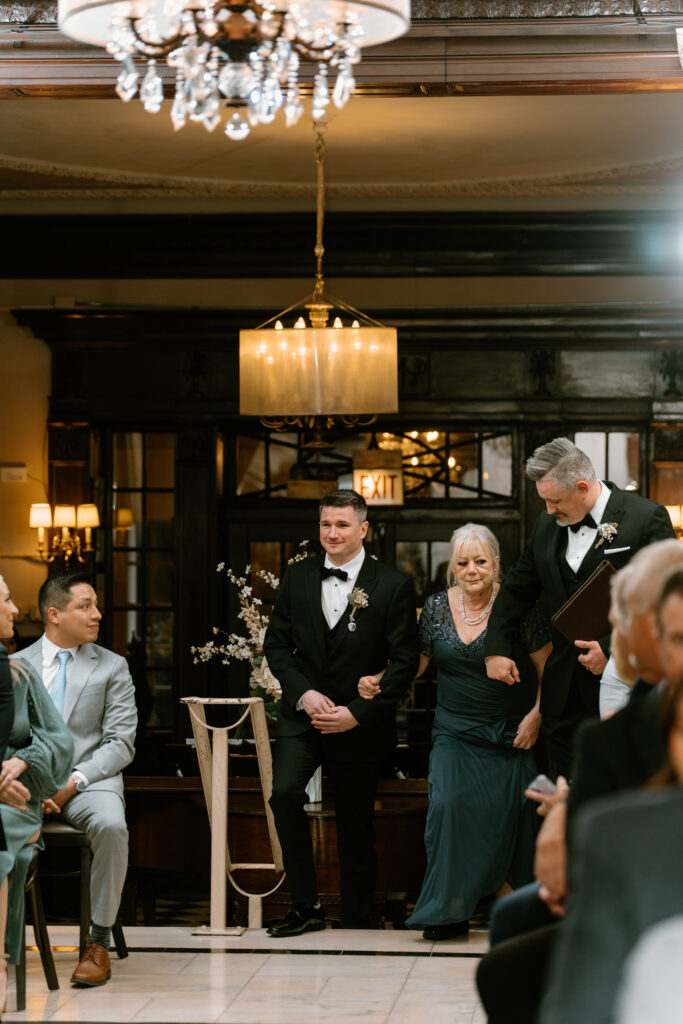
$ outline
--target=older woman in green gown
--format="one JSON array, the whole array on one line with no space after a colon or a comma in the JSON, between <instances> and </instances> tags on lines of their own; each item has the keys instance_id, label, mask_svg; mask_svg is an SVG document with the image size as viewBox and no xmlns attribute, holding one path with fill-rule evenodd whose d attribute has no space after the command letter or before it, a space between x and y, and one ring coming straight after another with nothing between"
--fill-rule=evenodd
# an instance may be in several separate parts
<instances>
[{"instance_id":1,"label":"older woman in green gown","mask_svg":"<svg viewBox=\"0 0 683 1024\"><path fill-rule=\"evenodd\" d=\"M7 742L0 754L3 758L0 774L0 817L6 848L0 850L0 1011L4 1006L7 978L6 959L18 963L23 930L24 885L34 843L39 843L42 820L42 800L51 796L66 783L72 767L73 740L37 674L28 663L15 658L10 664L14 709L13 719ZM12 637L14 616L17 612L6 583L0 575L0 641ZM2 914L3 903L9 913ZM3 952L6 940L8 955Z\"/></svg>"}]
</instances>

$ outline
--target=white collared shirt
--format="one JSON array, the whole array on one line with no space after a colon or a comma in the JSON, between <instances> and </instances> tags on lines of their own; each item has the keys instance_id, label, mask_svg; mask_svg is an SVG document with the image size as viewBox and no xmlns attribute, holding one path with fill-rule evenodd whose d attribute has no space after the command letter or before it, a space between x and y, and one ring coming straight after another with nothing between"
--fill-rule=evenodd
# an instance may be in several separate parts
<instances>
[{"instance_id":1,"label":"white collared shirt","mask_svg":"<svg viewBox=\"0 0 683 1024\"><path fill-rule=\"evenodd\" d=\"M344 570L348 575L348 579L343 581L336 577L331 576L322 581L321 593L322 597L322 609L329 628L333 628L341 618L348 604L348 598L352 591L365 558L365 550L362 546L360 552L351 560L342 566L335 566L326 554L324 564L325 568L334 568Z\"/></svg>"},{"instance_id":2,"label":"white collared shirt","mask_svg":"<svg viewBox=\"0 0 683 1024\"><path fill-rule=\"evenodd\" d=\"M584 558L597 539L597 525L593 529L585 525L575 532L567 527L567 543L566 560L572 571L577 572ZM611 492L604 482L600 481L601 487L600 495L592 508L588 510L597 524L601 522Z\"/></svg>"},{"instance_id":3,"label":"white collared shirt","mask_svg":"<svg viewBox=\"0 0 683 1024\"><path fill-rule=\"evenodd\" d=\"M48 693L51 694L52 685L56 676L59 666L57 655L64 649L55 644L44 634L42 638L42 681ZM72 656L67 662L66 668L67 680L67 685L69 680L73 661L80 647L76 646L68 649Z\"/></svg>"},{"instance_id":4,"label":"white collared shirt","mask_svg":"<svg viewBox=\"0 0 683 1024\"><path fill-rule=\"evenodd\" d=\"M47 692L51 695L51 689L59 667L58 654L65 649L56 645L43 633L41 646L42 656L42 680ZM69 681L74 659L79 649L78 645L68 649L72 657L67 662L66 666L67 686ZM88 787L89 781L81 771L71 771L71 777L77 782L81 781L84 787Z\"/></svg>"}]
</instances>

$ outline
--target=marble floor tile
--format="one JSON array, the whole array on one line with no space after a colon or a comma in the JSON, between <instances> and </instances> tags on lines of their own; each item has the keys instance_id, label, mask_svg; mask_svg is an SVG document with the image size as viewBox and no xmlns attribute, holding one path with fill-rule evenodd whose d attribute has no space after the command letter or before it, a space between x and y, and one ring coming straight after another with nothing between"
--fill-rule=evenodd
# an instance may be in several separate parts
<instances>
[{"instance_id":1,"label":"marble floor tile","mask_svg":"<svg viewBox=\"0 0 683 1024\"><path fill-rule=\"evenodd\" d=\"M179 973L179 977L189 977L194 978L201 975L204 981L207 977L250 978L266 964L271 956L267 953L237 954L220 950L207 953L202 953L194 955L189 963Z\"/></svg>"},{"instance_id":2,"label":"marble floor tile","mask_svg":"<svg viewBox=\"0 0 683 1024\"><path fill-rule=\"evenodd\" d=\"M78 993L59 1007L47 1020L52 1021L76 1022L81 1021L89 1023L118 1021L122 1024L128 1024L149 1001L149 995L125 994L112 993L104 990L94 989Z\"/></svg>"},{"instance_id":3,"label":"marble floor tile","mask_svg":"<svg viewBox=\"0 0 683 1024\"><path fill-rule=\"evenodd\" d=\"M280 975L293 975L304 976L321 974L328 977L361 976L374 978L379 974L403 979L407 977L415 961L415 957L392 957L388 955L376 956L347 954L326 956L301 954L296 956L288 957L272 954L258 972L258 977L276 977Z\"/></svg>"},{"instance_id":4,"label":"marble floor tile","mask_svg":"<svg viewBox=\"0 0 683 1024\"><path fill-rule=\"evenodd\" d=\"M329 978L322 989L318 998L320 1002L337 1001L362 1002L375 1010L385 1005L387 1014L402 991L404 986L404 980L399 977L380 977L371 978L366 975L357 977L349 976Z\"/></svg>"},{"instance_id":5,"label":"marble floor tile","mask_svg":"<svg viewBox=\"0 0 683 1024\"><path fill-rule=\"evenodd\" d=\"M112 978L105 988L77 989L69 981L77 959L70 945L77 941L77 928L63 926L49 929L54 946L66 948L54 954L60 985L58 992L48 992L38 954L30 951L27 956L27 1009L22 1013L13 1012L15 996L11 982L5 1019L9 1022L89 1022L93 1024L255 1024L485 1024L486 1018L476 996L475 973L488 939L486 931L449 943L426 943L419 933L404 931L346 931L329 929L287 941L286 947L276 944L262 930L249 932L243 945L233 937L192 936L183 928L126 928L126 937L132 954L122 961L112 956Z\"/></svg>"},{"instance_id":6,"label":"marble floor tile","mask_svg":"<svg viewBox=\"0 0 683 1024\"><path fill-rule=\"evenodd\" d=\"M193 993L177 993L173 995L153 996L131 1020L135 1022L149 1022L172 1021L176 1024L212 1024L226 1009L234 998L234 994L200 991Z\"/></svg>"},{"instance_id":7,"label":"marble floor tile","mask_svg":"<svg viewBox=\"0 0 683 1024\"><path fill-rule=\"evenodd\" d=\"M387 1010L383 1008L373 1009L362 1003L351 1003L344 999L325 1002L304 1000L294 997L288 1000L264 997L262 1000L246 999L241 996L232 1002L230 1006L218 1019L219 1024L319 1024L324 1021L333 1024L384 1024L387 1019Z\"/></svg>"}]
</instances>

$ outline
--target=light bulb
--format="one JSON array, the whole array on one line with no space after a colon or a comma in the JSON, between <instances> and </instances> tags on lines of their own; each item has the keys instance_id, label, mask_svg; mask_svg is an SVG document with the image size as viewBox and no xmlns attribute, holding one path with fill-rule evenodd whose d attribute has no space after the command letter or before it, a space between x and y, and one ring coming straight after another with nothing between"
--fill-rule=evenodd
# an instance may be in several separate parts
<instances>
[{"instance_id":1,"label":"light bulb","mask_svg":"<svg viewBox=\"0 0 683 1024\"><path fill-rule=\"evenodd\" d=\"M303 317L299 317L297 321L295 323L294 327L298 329L304 328L307 326Z\"/></svg>"}]
</instances>

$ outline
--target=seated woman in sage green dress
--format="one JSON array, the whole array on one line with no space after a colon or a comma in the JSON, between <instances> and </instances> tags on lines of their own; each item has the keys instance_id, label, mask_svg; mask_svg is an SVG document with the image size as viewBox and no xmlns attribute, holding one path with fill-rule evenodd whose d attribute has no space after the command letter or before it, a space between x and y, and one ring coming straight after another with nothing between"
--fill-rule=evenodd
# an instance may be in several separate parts
<instances>
[{"instance_id":1,"label":"seated woman in sage green dress","mask_svg":"<svg viewBox=\"0 0 683 1024\"><path fill-rule=\"evenodd\" d=\"M437 666L437 706L434 720L429 773L429 806L425 836L428 863L420 896L406 927L423 929L423 937L433 941L467 935L470 919L480 898L495 894L507 880L514 888L532 880L536 821L535 808L523 795L537 771L533 749L540 728L540 678L551 648L549 632L539 614L526 623L526 636L521 638L518 665L526 667L520 682L512 686L487 678L483 648L488 618L497 594L500 558L498 542L488 527L470 523L457 529L452 536L447 577L448 589L427 598L420 619L421 675L434 656ZM381 688L381 675L361 679L358 692L369 699Z\"/></svg>"},{"instance_id":2,"label":"seated woman in sage green dress","mask_svg":"<svg viewBox=\"0 0 683 1024\"><path fill-rule=\"evenodd\" d=\"M7 742L0 752L2 767L0 774L0 818L5 840L5 848L0 850L0 1013L4 1006L7 982L6 940L10 962L18 963L23 930L24 900L24 885L34 843L39 842L42 822L42 800L49 797L65 784L72 767L73 740L40 679L28 663L15 659L10 662L14 709L13 721ZM6 583L0 575L0 641L12 637L14 616L17 612Z\"/></svg>"}]
</instances>

